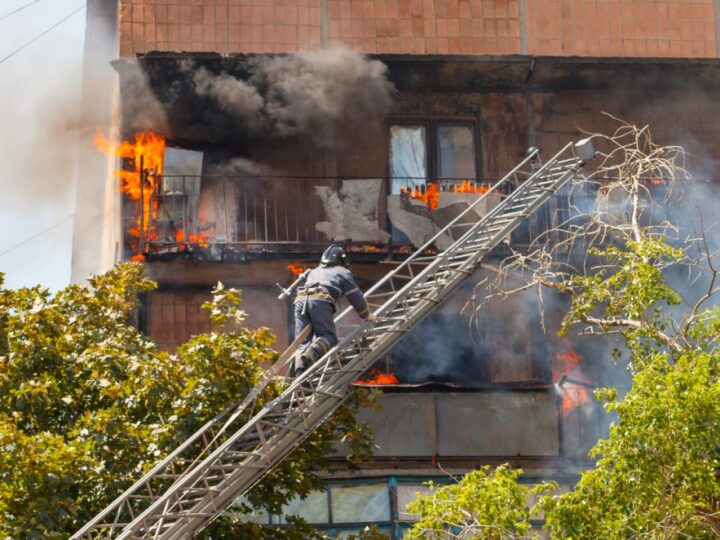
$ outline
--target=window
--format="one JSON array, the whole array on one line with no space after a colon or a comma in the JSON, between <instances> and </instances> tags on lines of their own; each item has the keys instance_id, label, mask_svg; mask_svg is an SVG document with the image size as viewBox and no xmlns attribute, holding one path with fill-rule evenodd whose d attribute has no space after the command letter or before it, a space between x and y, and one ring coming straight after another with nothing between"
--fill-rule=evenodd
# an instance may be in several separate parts
<instances>
[{"instance_id":1,"label":"window","mask_svg":"<svg viewBox=\"0 0 720 540\"><path fill-rule=\"evenodd\" d=\"M427 143L426 126L409 126L395 125L390 127L390 175L393 180L391 190L393 194L399 193L401 188L410 188L424 185L427 178L427 158L426 151Z\"/></svg>"},{"instance_id":2,"label":"window","mask_svg":"<svg viewBox=\"0 0 720 540\"><path fill-rule=\"evenodd\" d=\"M477 158L475 128L473 122L427 120L415 122L399 123L390 126L390 161L391 193L396 194L404 189L424 186L428 180L442 180L446 182L457 182L477 179Z\"/></svg>"},{"instance_id":3,"label":"window","mask_svg":"<svg viewBox=\"0 0 720 540\"><path fill-rule=\"evenodd\" d=\"M475 148L474 132L471 126L441 125L437 129L437 160L438 170L437 174L438 178L457 179L476 179Z\"/></svg>"}]
</instances>

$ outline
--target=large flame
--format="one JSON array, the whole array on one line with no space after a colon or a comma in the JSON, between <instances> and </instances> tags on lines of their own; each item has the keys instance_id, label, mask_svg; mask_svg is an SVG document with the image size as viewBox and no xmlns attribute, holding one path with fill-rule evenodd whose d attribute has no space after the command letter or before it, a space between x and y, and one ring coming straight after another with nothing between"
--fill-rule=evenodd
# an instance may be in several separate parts
<instances>
[{"instance_id":1,"label":"large flame","mask_svg":"<svg viewBox=\"0 0 720 540\"><path fill-rule=\"evenodd\" d=\"M364 385L391 385L398 384L398 378L391 372L389 373L385 373L378 369L372 369L367 375L367 379L359 379L354 383Z\"/></svg>"},{"instance_id":2,"label":"large flame","mask_svg":"<svg viewBox=\"0 0 720 540\"><path fill-rule=\"evenodd\" d=\"M129 196L132 200L141 201L142 211L136 219L136 227L129 229L128 233L136 239L134 249L138 252L141 233L144 240L153 240L156 233L150 225L151 218L157 218L157 203L152 201L152 196L156 188L157 181L163 170L163 162L166 143L164 137L151 131L136 133L134 142L124 141L116 145L111 144L105 137L102 132L98 130L95 135L94 140L95 146L101 151L108 155L113 155L130 161L129 167L114 171L115 175L121 179L121 191ZM133 260L142 260L142 254L137 253Z\"/></svg>"},{"instance_id":3,"label":"large flame","mask_svg":"<svg viewBox=\"0 0 720 540\"><path fill-rule=\"evenodd\" d=\"M140 238L147 242L157 238L156 228L150 224L158 216L158 201L153 196L157 190L159 180L163 172L163 163L166 145L165 137L151 131L136 133L134 142L124 141L114 146L99 129L94 136L94 145L105 154L116 156L131 162L124 168L113 172L121 181L120 190L135 201L141 201L142 212L138 212L135 226L127 230L134 241L130 247L137 253L131 259L135 261L144 259L144 254L140 252ZM188 234L182 228L175 231L175 240L180 250L191 244L203 247L208 247L205 235L199 234Z\"/></svg>"},{"instance_id":4,"label":"large flame","mask_svg":"<svg viewBox=\"0 0 720 540\"><path fill-rule=\"evenodd\" d=\"M556 354L555 360L552 366L552 376L553 382L561 393L563 415L567 416L579 406L589 402L588 388L586 385L591 383L590 379L582 373L581 364L582 358L572 347L568 342L565 342L565 352Z\"/></svg>"}]
</instances>

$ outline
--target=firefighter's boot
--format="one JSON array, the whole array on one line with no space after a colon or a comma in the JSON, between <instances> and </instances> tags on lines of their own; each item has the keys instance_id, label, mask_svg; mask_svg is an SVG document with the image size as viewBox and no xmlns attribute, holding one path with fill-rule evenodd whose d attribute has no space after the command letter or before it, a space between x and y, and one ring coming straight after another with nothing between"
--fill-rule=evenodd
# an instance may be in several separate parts
<instances>
[{"instance_id":1,"label":"firefighter's boot","mask_svg":"<svg viewBox=\"0 0 720 540\"><path fill-rule=\"evenodd\" d=\"M306 347L300 354L300 367L306 369L313 365L318 360L331 348L329 344L324 338L317 338Z\"/></svg>"}]
</instances>

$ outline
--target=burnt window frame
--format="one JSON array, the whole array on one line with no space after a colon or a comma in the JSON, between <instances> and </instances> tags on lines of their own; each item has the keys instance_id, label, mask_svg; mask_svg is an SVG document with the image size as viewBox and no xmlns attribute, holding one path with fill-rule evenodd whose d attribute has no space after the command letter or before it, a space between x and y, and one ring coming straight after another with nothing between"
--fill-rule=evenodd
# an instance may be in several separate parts
<instances>
[{"instance_id":1,"label":"burnt window frame","mask_svg":"<svg viewBox=\"0 0 720 540\"><path fill-rule=\"evenodd\" d=\"M447 179L439 176L438 128L442 126L454 126L469 127L473 130L474 141L476 178L463 178L463 179L480 181L482 177L482 147L480 142L481 128L479 118L475 116L395 116L388 118L386 128L386 147L387 153L386 166L387 178L392 181L391 164L391 135L390 130L392 126L424 126L426 134L425 146L426 156L426 176L425 183L441 181ZM391 192L391 182L388 181L388 192Z\"/></svg>"}]
</instances>

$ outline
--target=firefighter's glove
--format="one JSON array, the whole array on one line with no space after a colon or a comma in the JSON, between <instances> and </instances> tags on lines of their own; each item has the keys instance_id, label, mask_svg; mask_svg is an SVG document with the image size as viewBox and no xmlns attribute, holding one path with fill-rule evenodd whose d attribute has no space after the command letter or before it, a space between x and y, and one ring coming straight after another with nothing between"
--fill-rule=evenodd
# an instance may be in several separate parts
<instances>
[{"instance_id":1,"label":"firefighter's glove","mask_svg":"<svg viewBox=\"0 0 720 540\"><path fill-rule=\"evenodd\" d=\"M371 313L371 314L368 315L367 320L369 323L374 325L375 324L379 321L378 320L377 316Z\"/></svg>"}]
</instances>

